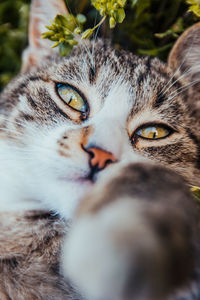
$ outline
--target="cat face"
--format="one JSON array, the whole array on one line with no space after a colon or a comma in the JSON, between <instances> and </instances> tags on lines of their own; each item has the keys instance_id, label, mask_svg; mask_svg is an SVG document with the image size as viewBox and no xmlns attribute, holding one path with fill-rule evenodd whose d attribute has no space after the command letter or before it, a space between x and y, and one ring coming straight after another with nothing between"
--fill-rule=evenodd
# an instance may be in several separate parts
<instances>
[{"instance_id":1,"label":"cat face","mask_svg":"<svg viewBox=\"0 0 200 300\"><path fill-rule=\"evenodd\" d=\"M28 66L29 70L10 83L1 96L0 102L1 112L0 118L1 124L0 154L2 158L2 164L0 173L2 197L2 210L6 208L9 202L13 208L37 209L46 208L57 211L66 217L70 217L78 202L100 178L105 179L116 165L123 165L131 162L149 160L156 164L161 164L173 169L184 176L190 184L198 184L200 175L199 154L199 124L196 107L192 103L193 91L191 87L196 79L190 81L182 75L180 69L174 74L170 63L174 61L177 50L175 49L168 66L162 63L157 58L139 58L127 52L114 50L109 44L102 41L95 42L83 42L70 53L69 57L61 58L50 53L39 60L34 67Z\"/></svg>"}]
</instances>

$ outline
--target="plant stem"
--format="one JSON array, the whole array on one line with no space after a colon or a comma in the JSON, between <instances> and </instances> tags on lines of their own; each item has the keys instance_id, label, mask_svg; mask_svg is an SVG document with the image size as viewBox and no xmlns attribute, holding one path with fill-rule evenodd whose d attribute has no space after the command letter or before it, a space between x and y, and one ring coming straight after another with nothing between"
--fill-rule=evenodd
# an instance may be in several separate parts
<instances>
[{"instance_id":1,"label":"plant stem","mask_svg":"<svg viewBox=\"0 0 200 300\"><path fill-rule=\"evenodd\" d=\"M93 27L93 31L94 30L98 27L105 21L106 17L107 16L104 16L97 25Z\"/></svg>"}]
</instances>

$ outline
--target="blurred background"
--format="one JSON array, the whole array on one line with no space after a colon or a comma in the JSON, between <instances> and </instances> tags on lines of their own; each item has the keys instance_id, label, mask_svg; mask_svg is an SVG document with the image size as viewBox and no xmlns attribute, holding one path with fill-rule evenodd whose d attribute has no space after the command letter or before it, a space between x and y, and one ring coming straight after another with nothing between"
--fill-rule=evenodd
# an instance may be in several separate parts
<instances>
[{"instance_id":1,"label":"blurred background","mask_svg":"<svg viewBox=\"0 0 200 300\"><path fill-rule=\"evenodd\" d=\"M178 36L188 27L199 20L198 13L195 14L188 11L189 7L188 3L197 2L197 0L129 0L126 9L126 17L123 23L116 26L114 30L110 30L107 23L103 24L98 33L98 36L112 39L115 47L129 50L136 54L157 56L165 61L170 50ZM28 42L27 36L30 0L0 0L0 90L19 72L21 63L21 54ZM65 0L69 12L74 14L81 13L87 17L87 21L85 25L85 29L93 27L101 18L97 10L91 6L90 0Z\"/></svg>"}]
</instances>

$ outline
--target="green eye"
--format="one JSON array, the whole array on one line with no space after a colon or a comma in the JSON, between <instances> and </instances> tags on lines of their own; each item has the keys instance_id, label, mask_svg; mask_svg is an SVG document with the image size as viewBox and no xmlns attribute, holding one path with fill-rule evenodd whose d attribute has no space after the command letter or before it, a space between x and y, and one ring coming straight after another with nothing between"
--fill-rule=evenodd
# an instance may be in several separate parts
<instances>
[{"instance_id":1,"label":"green eye","mask_svg":"<svg viewBox=\"0 0 200 300\"><path fill-rule=\"evenodd\" d=\"M168 136L171 132L171 129L166 127L167 126L159 125L153 125L151 126L144 126L137 130L136 132L137 136L147 139L153 140L158 139L164 138Z\"/></svg>"},{"instance_id":2,"label":"green eye","mask_svg":"<svg viewBox=\"0 0 200 300\"><path fill-rule=\"evenodd\" d=\"M84 113L87 111L87 106L81 95L72 87L66 84L63 84L59 83L61 84L56 84L57 91L62 100L69 106L78 111Z\"/></svg>"}]
</instances>

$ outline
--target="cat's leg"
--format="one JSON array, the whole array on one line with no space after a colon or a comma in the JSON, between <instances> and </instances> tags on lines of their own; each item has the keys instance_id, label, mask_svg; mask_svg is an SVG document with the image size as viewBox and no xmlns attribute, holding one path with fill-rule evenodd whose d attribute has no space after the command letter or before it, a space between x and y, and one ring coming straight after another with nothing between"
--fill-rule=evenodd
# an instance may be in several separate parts
<instances>
[{"instance_id":1,"label":"cat's leg","mask_svg":"<svg viewBox=\"0 0 200 300\"><path fill-rule=\"evenodd\" d=\"M63 250L63 266L65 274L72 279L90 299L107 299L111 300L122 299L163 300L175 289L187 283L193 270L195 262L195 230L197 223L194 201L188 189L184 184L183 179L170 170L148 164L138 164L130 165L122 169L114 179L96 186L91 194L83 200L78 210L77 215Z\"/></svg>"},{"instance_id":2,"label":"cat's leg","mask_svg":"<svg viewBox=\"0 0 200 300\"><path fill-rule=\"evenodd\" d=\"M66 225L64 221L60 220L58 216L54 215L47 211L27 211L23 213L11 212L0 213L0 300L66 300L70 298L72 300L81 299L59 273L59 264L60 248L65 231Z\"/></svg>"}]
</instances>

